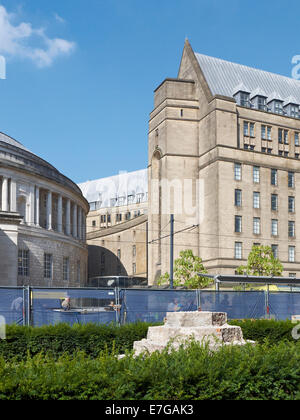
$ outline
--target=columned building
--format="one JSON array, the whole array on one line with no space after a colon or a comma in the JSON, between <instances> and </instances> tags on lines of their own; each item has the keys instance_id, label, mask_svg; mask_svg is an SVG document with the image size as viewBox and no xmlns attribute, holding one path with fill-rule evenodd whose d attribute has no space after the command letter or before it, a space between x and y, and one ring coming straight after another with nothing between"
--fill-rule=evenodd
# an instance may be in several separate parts
<instances>
[{"instance_id":1,"label":"columned building","mask_svg":"<svg viewBox=\"0 0 300 420\"><path fill-rule=\"evenodd\" d=\"M1 252L0 269L0 285L22 285L26 284L44 286L82 285L86 283L87 273L86 220L89 207L78 186L48 163L32 153L21 144L7 135L0 133L0 202L1 206L0 221L0 248Z\"/></svg>"}]
</instances>

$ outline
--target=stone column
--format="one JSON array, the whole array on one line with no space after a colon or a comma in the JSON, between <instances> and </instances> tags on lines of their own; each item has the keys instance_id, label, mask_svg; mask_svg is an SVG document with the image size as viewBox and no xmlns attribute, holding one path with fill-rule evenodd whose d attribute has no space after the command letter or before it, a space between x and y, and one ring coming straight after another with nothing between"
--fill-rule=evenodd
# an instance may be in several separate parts
<instances>
[{"instance_id":1,"label":"stone column","mask_svg":"<svg viewBox=\"0 0 300 420\"><path fill-rule=\"evenodd\" d=\"M62 233L63 227L62 210L62 197L60 194L58 197L58 205L57 222L58 232L61 233Z\"/></svg>"},{"instance_id":2,"label":"stone column","mask_svg":"<svg viewBox=\"0 0 300 420\"><path fill-rule=\"evenodd\" d=\"M13 179L11 179L10 200L10 211L13 212L17 212L17 196L16 181Z\"/></svg>"},{"instance_id":3,"label":"stone column","mask_svg":"<svg viewBox=\"0 0 300 420\"><path fill-rule=\"evenodd\" d=\"M70 235L71 231L71 204L70 199L67 199L66 204L66 234L69 235Z\"/></svg>"},{"instance_id":4,"label":"stone column","mask_svg":"<svg viewBox=\"0 0 300 420\"><path fill-rule=\"evenodd\" d=\"M51 191L48 191L47 200L47 220L47 228L48 230L52 230L52 195Z\"/></svg>"},{"instance_id":5,"label":"stone column","mask_svg":"<svg viewBox=\"0 0 300 420\"><path fill-rule=\"evenodd\" d=\"M77 204L74 203L73 206L73 237L76 238L77 238L77 232L78 234L77 229Z\"/></svg>"},{"instance_id":6,"label":"stone column","mask_svg":"<svg viewBox=\"0 0 300 420\"><path fill-rule=\"evenodd\" d=\"M8 179L7 177L3 177L2 180L2 211L8 211Z\"/></svg>"},{"instance_id":7,"label":"stone column","mask_svg":"<svg viewBox=\"0 0 300 420\"><path fill-rule=\"evenodd\" d=\"M35 189L35 224L38 228L40 225L40 190L38 186L36 186Z\"/></svg>"}]
</instances>

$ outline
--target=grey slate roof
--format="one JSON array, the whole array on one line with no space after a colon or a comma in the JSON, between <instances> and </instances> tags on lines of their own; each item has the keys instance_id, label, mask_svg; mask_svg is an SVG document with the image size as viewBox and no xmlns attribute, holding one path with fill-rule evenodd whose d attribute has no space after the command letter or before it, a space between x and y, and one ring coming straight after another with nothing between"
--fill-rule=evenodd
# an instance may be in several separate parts
<instances>
[{"instance_id":1,"label":"grey slate roof","mask_svg":"<svg viewBox=\"0 0 300 420\"><path fill-rule=\"evenodd\" d=\"M0 133L0 142L3 142L8 144L14 146L31 153L27 148L26 148L19 142L7 135L3 133Z\"/></svg>"},{"instance_id":2,"label":"grey slate roof","mask_svg":"<svg viewBox=\"0 0 300 420\"><path fill-rule=\"evenodd\" d=\"M217 94L232 97L234 94L238 85L243 84L252 92L259 88L263 90L269 98L275 92L285 100L292 95L295 98L298 104L300 104L300 81L295 79L242 65L197 53L194 53L202 70L213 95Z\"/></svg>"}]
</instances>

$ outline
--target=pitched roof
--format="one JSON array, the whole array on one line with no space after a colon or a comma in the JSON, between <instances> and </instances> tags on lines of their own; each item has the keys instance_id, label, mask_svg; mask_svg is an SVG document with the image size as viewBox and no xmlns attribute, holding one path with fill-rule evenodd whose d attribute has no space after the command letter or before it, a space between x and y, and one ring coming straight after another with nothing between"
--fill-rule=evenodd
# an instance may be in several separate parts
<instances>
[{"instance_id":1,"label":"pitched roof","mask_svg":"<svg viewBox=\"0 0 300 420\"><path fill-rule=\"evenodd\" d=\"M265 92L268 97L275 92L283 98L287 98L292 95L300 105L300 81L295 79L242 65L235 63L197 53L195 53L196 58L201 68L210 89L213 95L217 94L232 97L238 85L243 84L252 92L259 88Z\"/></svg>"}]
</instances>

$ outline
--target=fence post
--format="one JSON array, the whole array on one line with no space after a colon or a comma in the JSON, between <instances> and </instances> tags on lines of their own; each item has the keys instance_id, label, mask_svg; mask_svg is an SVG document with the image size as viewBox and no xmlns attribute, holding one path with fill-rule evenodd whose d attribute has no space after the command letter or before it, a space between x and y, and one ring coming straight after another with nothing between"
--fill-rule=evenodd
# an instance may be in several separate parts
<instances>
[{"instance_id":1,"label":"fence post","mask_svg":"<svg viewBox=\"0 0 300 420\"><path fill-rule=\"evenodd\" d=\"M121 325L120 321L121 317L120 318L121 313L120 300L120 289L121 288L117 287L115 289L115 295L116 315L116 322L119 326Z\"/></svg>"},{"instance_id":2,"label":"fence post","mask_svg":"<svg viewBox=\"0 0 300 420\"><path fill-rule=\"evenodd\" d=\"M32 309L31 292L31 287L29 286L27 286L27 326L31 326L31 317Z\"/></svg>"},{"instance_id":3,"label":"fence post","mask_svg":"<svg viewBox=\"0 0 300 420\"><path fill-rule=\"evenodd\" d=\"M267 284L267 290L265 292L265 317L266 319L270 319L269 306L269 287Z\"/></svg>"},{"instance_id":4,"label":"fence post","mask_svg":"<svg viewBox=\"0 0 300 420\"><path fill-rule=\"evenodd\" d=\"M197 308L200 312L201 310L201 292L199 288L198 290L197 288L196 293Z\"/></svg>"}]
</instances>

